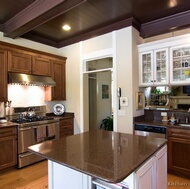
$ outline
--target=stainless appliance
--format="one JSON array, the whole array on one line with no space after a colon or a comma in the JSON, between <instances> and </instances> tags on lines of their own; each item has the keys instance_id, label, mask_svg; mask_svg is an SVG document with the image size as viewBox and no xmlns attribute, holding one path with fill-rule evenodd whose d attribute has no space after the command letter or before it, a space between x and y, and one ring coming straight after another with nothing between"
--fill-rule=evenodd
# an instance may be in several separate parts
<instances>
[{"instance_id":1,"label":"stainless appliance","mask_svg":"<svg viewBox=\"0 0 190 189\"><path fill-rule=\"evenodd\" d=\"M30 85L34 86L32 85L41 86L52 86L50 87L56 86L56 84L52 77L46 76L31 75L27 74L15 73L10 72L9 74L8 72L8 80L10 84L15 84L26 85Z\"/></svg>"},{"instance_id":2,"label":"stainless appliance","mask_svg":"<svg viewBox=\"0 0 190 189\"><path fill-rule=\"evenodd\" d=\"M166 138L166 128L162 126L157 126L145 124L136 124L135 123L134 128L135 135L148 136L159 138Z\"/></svg>"},{"instance_id":3,"label":"stainless appliance","mask_svg":"<svg viewBox=\"0 0 190 189\"><path fill-rule=\"evenodd\" d=\"M18 165L17 163L18 168L21 168L39 161L45 159L29 152L28 151L28 147L32 145L40 143L47 140L55 139L59 138L59 120L51 117L47 117L45 111L46 113L46 107L44 106L37 106L35 107L22 107L12 108L12 113L9 118L11 122L17 123L18 141Z\"/></svg>"}]
</instances>

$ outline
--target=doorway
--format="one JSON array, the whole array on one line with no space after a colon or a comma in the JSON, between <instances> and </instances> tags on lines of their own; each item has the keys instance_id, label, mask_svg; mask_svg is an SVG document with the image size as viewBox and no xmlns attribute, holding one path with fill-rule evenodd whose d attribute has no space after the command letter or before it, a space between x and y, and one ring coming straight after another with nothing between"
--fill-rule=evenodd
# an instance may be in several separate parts
<instances>
[{"instance_id":1,"label":"doorway","mask_svg":"<svg viewBox=\"0 0 190 189\"><path fill-rule=\"evenodd\" d=\"M105 58L86 62L88 78L88 94L89 104L88 102L89 108L88 106L89 112L89 130L94 130L99 129L101 123L103 119L107 118L108 116L111 117L112 115L113 104L112 101L112 85L112 58L108 57L110 58Z\"/></svg>"}]
</instances>

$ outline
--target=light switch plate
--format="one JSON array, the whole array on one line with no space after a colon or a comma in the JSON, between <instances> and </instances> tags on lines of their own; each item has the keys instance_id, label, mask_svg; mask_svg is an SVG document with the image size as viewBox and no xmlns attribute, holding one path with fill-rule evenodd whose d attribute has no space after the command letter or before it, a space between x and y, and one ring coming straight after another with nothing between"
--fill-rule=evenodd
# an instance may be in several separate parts
<instances>
[{"instance_id":1,"label":"light switch plate","mask_svg":"<svg viewBox=\"0 0 190 189\"><path fill-rule=\"evenodd\" d=\"M118 110L118 115L121 116L125 116L126 114L125 115L125 110Z\"/></svg>"},{"instance_id":2,"label":"light switch plate","mask_svg":"<svg viewBox=\"0 0 190 189\"><path fill-rule=\"evenodd\" d=\"M123 108L123 106L128 106L128 98L126 97L120 97L120 104Z\"/></svg>"}]
</instances>

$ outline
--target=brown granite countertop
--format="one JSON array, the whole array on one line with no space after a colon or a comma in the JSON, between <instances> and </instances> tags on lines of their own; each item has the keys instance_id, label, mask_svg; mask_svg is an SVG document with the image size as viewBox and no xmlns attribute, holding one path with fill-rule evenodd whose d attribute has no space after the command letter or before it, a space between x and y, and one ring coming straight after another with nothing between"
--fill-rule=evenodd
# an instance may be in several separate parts
<instances>
[{"instance_id":1,"label":"brown granite countertop","mask_svg":"<svg viewBox=\"0 0 190 189\"><path fill-rule=\"evenodd\" d=\"M61 119L75 118L74 117L74 113L66 112L61 115L56 115L53 113L47 113L46 115L50 117Z\"/></svg>"},{"instance_id":2,"label":"brown granite countertop","mask_svg":"<svg viewBox=\"0 0 190 189\"><path fill-rule=\"evenodd\" d=\"M155 126L161 126L165 127L174 128L186 129L190 130L190 124L189 122L189 126L181 126L179 125L184 123L178 123L174 122L176 123L172 123L169 121L163 121L155 120L157 121L153 120L137 120L139 121L135 121L134 124L145 124Z\"/></svg>"},{"instance_id":3,"label":"brown granite countertop","mask_svg":"<svg viewBox=\"0 0 190 189\"><path fill-rule=\"evenodd\" d=\"M29 147L29 151L33 152L48 159L73 169L99 179L103 180L107 182L116 183L120 182L123 180L138 168L144 162L150 157L168 141L166 139L162 139L139 136L134 135L108 131L100 130L95 130L59 139L48 141Z\"/></svg>"},{"instance_id":4,"label":"brown granite countertop","mask_svg":"<svg viewBox=\"0 0 190 189\"><path fill-rule=\"evenodd\" d=\"M19 125L17 124L12 122L8 122L6 123L0 123L0 128L4 128L2 127L6 128L4 127L11 127Z\"/></svg>"}]
</instances>

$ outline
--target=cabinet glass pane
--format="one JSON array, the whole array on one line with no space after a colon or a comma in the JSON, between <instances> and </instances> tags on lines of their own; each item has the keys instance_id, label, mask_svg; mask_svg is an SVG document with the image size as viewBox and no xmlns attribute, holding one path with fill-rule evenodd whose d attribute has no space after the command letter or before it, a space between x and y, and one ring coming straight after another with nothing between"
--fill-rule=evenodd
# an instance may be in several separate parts
<instances>
[{"instance_id":1,"label":"cabinet glass pane","mask_svg":"<svg viewBox=\"0 0 190 189\"><path fill-rule=\"evenodd\" d=\"M151 73L147 73L143 74L143 83L147 83L151 82Z\"/></svg>"},{"instance_id":2,"label":"cabinet glass pane","mask_svg":"<svg viewBox=\"0 0 190 189\"><path fill-rule=\"evenodd\" d=\"M142 57L142 67L143 71L142 69L143 73L143 83L151 82L151 69L152 71L151 64L151 54L149 53L147 54L143 54Z\"/></svg>"},{"instance_id":3,"label":"cabinet glass pane","mask_svg":"<svg viewBox=\"0 0 190 189\"><path fill-rule=\"evenodd\" d=\"M156 82L166 82L166 52L165 50L163 51L156 52Z\"/></svg>"},{"instance_id":4,"label":"cabinet glass pane","mask_svg":"<svg viewBox=\"0 0 190 189\"><path fill-rule=\"evenodd\" d=\"M181 48L173 50L172 54L173 60L173 81L185 81L190 80L190 47L183 47L185 48Z\"/></svg>"}]
</instances>

